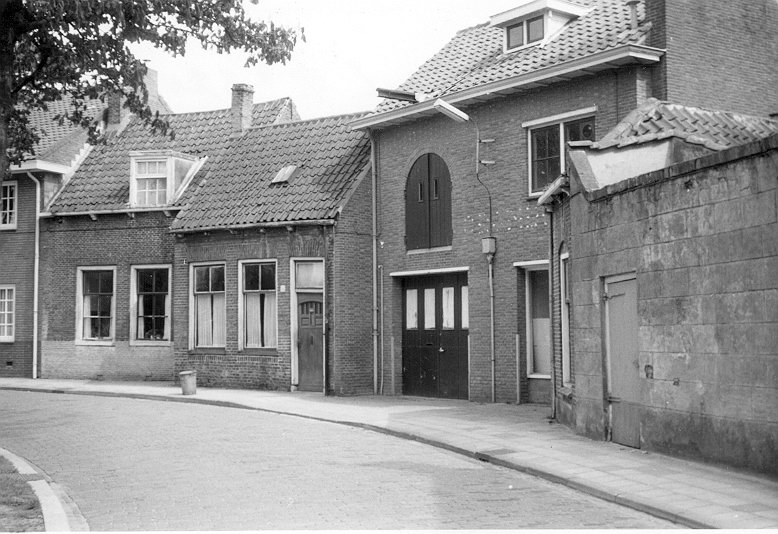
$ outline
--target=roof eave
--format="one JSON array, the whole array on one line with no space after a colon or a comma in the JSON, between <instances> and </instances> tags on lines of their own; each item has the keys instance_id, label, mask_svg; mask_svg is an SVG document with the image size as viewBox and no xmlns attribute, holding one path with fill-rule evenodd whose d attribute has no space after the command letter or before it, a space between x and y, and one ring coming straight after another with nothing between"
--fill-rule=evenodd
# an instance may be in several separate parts
<instances>
[{"instance_id":1,"label":"roof eave","mask_svg":"<svg viewBox=\"0 0 778 534\"><path fill-rule=\"evenodd\" d=\"M653 64L658 62L665 53L663 49L634 44L629 44L542 69L442 96L450 104L469 104L503 97L509 94L571 80L578 77L590 75L598 72L631 64ZM368 128L380 129L412 121L424 116L432 115L437 113L433 107L435 99L430 100L402 108L356 120L349 125L356 130Z\"/></svg>"},{"instance_id":2,"label":"roof eave","mask_svg":"<svg viewBox=\"0 0 778 534\"><path fill-rule=\"evenodd\" d=\"M72 168L69 166L38 159L33 159L31 160L27 160L19 164L11 166L10 171L12 173L35 172L35 171L48 172L59 174L65 174Z\"/></svg>"},{"instance_id":3,"label":"roof eave","mask_svg":"<svg viewBox=\"0 0 778 534\"><path fill-rule=\"evenodd\" d=\"M194 228L171 228L168 233L179 234L192 234L205 232L239 230L255 228L259 229L264 228L278 228L304 226L335 226L335 219L312 219L308 220L275 221L212 226L205 226Z\"/></svg>"}]
</instances>

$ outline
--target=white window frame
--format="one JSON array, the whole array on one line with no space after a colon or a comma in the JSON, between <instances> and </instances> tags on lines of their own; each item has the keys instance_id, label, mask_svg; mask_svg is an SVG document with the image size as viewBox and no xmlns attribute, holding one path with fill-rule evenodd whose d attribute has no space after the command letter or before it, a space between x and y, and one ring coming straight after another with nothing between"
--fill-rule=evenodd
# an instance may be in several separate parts
<instances>
[{"instance_id":1,"label":"white window frame","mask_svg":"<svg viewBox=\"0 0 778 534\"><path fill-rule=\"evenodd\" d=\"M152 264L148 265L135 265L131 266L130 290L130 327L129 344L136 346L165 346L172 345L172 324L173 320L172 315L172 266L169 264ZM159 340L137 339L138 303L138 292L137 281L138 271L152 269L167 270L168 274L168 283L166 304L165 308L166 320L165 330L167 339Z\"/></svg>"},{"instance_id":2,"label":"white window frame","mask_svg":"<svg viewBox=\"0 0 778 534\"><path fill-rule=\"evenodd\" d=\"M172 158L159 155L147 155L149 156L135 157L131 158L130 202L131 206L140 208L149 207L147 208L163 207L167 205L172 197L172 190L173 186L171 178L172 174ZM165 202L162 204L142 204L138 202L137 195L139 190L138 185L138 180L149 179L158 179L165 178ZM138 163L150 163L152 162L160 162L164 163L165 169L165 174L149 174L140 175L138 172Z\"/></svg>"},{"instance_id":3,"label":"white window frame","mask_svg":"<svg viewBox=\"0 0 778 534\"><path fill-rule=\"evenodd\" d=\"M16 289L15 285L0 285L0 291L10 292L10 298L6 298L4 299L6 303L10 303L10 322L3 325L5 326L10 326L11 334L9 335L0 334L0 343L13 343L15 340L16 312Z\"/></svg>"},{"instance_id":4,"label":"white window frame","mask_svg":"<svg viewBox=\"0 0 778 534\"><path fill-rule=\"evenodd\" d=\"M562 383L563 387L571 387L573 383L571 371L570 332L570 327L569 323L571 310L567 287L569 280L569 274L570 258L569 253L561 253L559 262L560 284L560 313L561 335L562 377Z\"/></svg>"},{"instance_id":5,"label":"white window frame","mask_svg":"<svg viewBox=\"0 0 778 534\"><path fill-rule=\"evenodd\" d=\"M526 349L527 371L528 378L551 379L551 374L542 374L534 372L534 359L532 318L531 311L531 297L530 293L531 289L529 271L549 271L549 260L534 260L526 262L515 262L514 266L524 269L525 309L525 329ZM553 354L550 354L551 360L551 369L553 373Z\"/></svg>"},{"instance_id":6,"label":"white window frame","mask_svg":"<svg viewBox=\"0 0 778 534\"><path fill-rule=\"evenodd\" d=\"M226 348L227 340L227 317L226 313L227 305L228 270L225 261L203 261L190 264L189 277L189 350L200 349L209 349L213 348L222 349ZM224 268L224 289L225 311L224 315L225 319L225 345L196 345L197 338L196 305L196 291L195 268L204 266L220 266Z\"/></svg>"},{"instance_id":7,"label":"white window frame","mask_svg":"<svg viewBox=\"0 0 778 534\"><path fill-rule=\"evenodd\" d=\"M555 125L559 126L560 160L560 173L566 173L566 151L564 129L565 122L566 123L590 117L596 119L597 106L592 106L537 119L523 122L521 126L526 131L527 145L527 176L528 194L529 198L539 198L542 194L544 190L533 191L532 142L532 138L533 130Z\"/></svg>"},{"instance_id":8,"label":"white window frame","mask_svg":"<svg viewBox=\"0 0 778 534\"><path fill-rule=\"evenodd\" d=\"M116 303L117 271L116 266L79 266L76 270L76 329L75 344L79 345L112 346L115 344L116 334ZM112 271L112 277L111 322L110 325L110 339L95 339L87 338L83 337L84 321L83 309L84 297L83 277L85 273L92 271Z\"/></svg>"},{"instance_id":9,"label":"white window frame","mask_svg":"<svg viewBox=\"0 0 778 534\"><path fill-rule=\"evenodd\" d=\"M2 210L2 199L9 198L13 198L13 209L11 210L0 212L0 230L13 230L17 229L19 209L18 210L19 200L19 190L17 181L0 181L0 210ZM2 213L10 214L11 222L7 223L2 223ZM13 193L6 196L7 190Z\"/></svg>"},{"instance_id":10,"label":"white window frame","mask_svg":"<svg viewBox=\"0 0 778 534\"><path fill-rule=\"evenodd\" d=\"M279 304L280 303L278 281L278 264L276 259L248 259L238 261L238 322L239 350L250 349L265 349L269 350L278 348L278 342L279 330L278 326ZM274 320L275 324L276 338L276 345L263 347L256 346L248 346L245 341L245 307L244 266L255 264L272 264L275 269L275 288L273 291L276 296L276 311ZM267 290L258 292L265 293L269 293L270 291Z\"/></svg>"},{"instance_id":11,"label":"white window frame","mask_svg":"<svg viewBox=\"0 0 778 534\"><path fill-rule=\"evenodd\" d=\"M544 13L539 15L537 14L522 19L506 26L504 32L504 52L509 53L545 43L547 37L549 24L547 14ZM528 21L539 19L543 20L543 35L542 37L531 42L528 42ZM522 28L522 44L514 47L509 47L509 29L520 25Z\"/></svg>"}]
</instances>

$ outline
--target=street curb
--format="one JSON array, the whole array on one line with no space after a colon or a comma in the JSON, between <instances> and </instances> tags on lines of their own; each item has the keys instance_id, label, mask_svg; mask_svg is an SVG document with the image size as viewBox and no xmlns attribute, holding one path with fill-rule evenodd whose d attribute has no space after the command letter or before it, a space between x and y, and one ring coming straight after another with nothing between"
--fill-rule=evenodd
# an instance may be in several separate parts
<instances>
[{"instance_id":1,"label":"street curb","mask_svg":"<svg viewBox=\"0 0 778 534\"><path fill-rule=\"evenodd\" d=\"M717 527L699 521L615 494L609 493L590 485L580 482L571 480L537 468L501 459L489 454L462 448L451 444L410 433L391 429L371 424L340 420L250 406L234 402L184 397L170 397L162 395L57 389L0 386L0 390L8 390L92 396L115 397L208 405L222 407L243 409L296 417L305 419L342 425L376 432L407 440L414 441L498 466L537 477L553 483L560 484L585 494L693 529L713 529Z\"/></svg>"},{"instance_id":2,"label":"street curb","mask_svg":"<svg viewBox=\"0 0 778 534\"><path fill-rule=\"evenodd\" d=\"M27 480L28 485L32 488L40 505L44 521L44 531L70 532L74 530L87 531L88 526L76 504L67 494L64 489L52 482L50 478L41 470L23 458L0 447L0 455L9 460L20 475L40 477L33 480ZM75 530L73 526L78 526Z\"/></svg>"}]
</instances>

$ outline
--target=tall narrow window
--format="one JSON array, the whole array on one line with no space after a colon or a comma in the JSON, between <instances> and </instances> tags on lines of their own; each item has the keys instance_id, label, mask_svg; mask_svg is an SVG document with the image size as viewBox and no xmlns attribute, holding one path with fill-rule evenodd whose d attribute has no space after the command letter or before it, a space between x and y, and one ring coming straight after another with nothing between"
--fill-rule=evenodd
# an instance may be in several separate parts
<instances>
[{"instance_id":1,"label":"tall narrow window","mask_svg":"<svg viewBox=\"0 0 778 534\"><path fill-rule=\"evenodd\" d=\"M196 347L225 347L226 333L225 284L225 265L194 266L194 339Z\"/></svg>"},{"instance_id":2,"label":"tall narrow window","mask_svg":"<svg viewBox=\"0 0 778 534\"><path fill-rule=\"evenodd\" d=\"M15 287L10 285L0 286L0 342L13 342L15 333Z\"/></svg>"},{"instance_id":3,"label":"tall narrow window","mask_svg":"<svg viewBox=\"0 0 778 534\"><path fill-rule=\"evenodd\" d=\"M569 272L569 255L567 253L560 255L560 303L561 325L562 359L562 376L563 386L570 386L572 382L569 331L570 309Z\"/></svg>"},{"instance_id":4,"label":"tall narrow window","mask_svg":"<svg viewBox=\"0 0 778 534\"><path fill-rule=\"evenodd\" d=\"M0 187L0 230L11 230L16 228L17 224L17 182L3 182Z\"/></svg>"},{"instance_id":5,"label":"tall narrow window","mask_svg":"<svg viewBox=\"0 0 778 534\"><path fill-rule=\"evenodd\" d=\"M424 328L427 330L436 329L436 321L435 288L426 288L424 291Z\"/></svg>"},{"instance_id":6,"label":"tall narrow window","mask_svg":"<svg viewBox=\"0 0 778 534\"><path fill-rule=\"evenodd\" d=\"M169 341L171 324L170 315L170 297L169 293L170 281L170 267L139 267L133 269L132 289L135 300L133 304L134 315L133 328L134 341Z\"/></svg>"},{"instance_id":7,"label":"tall narrow window","mask_svg":"<svg viewBox=\"0 0 778 534\"><path fill-rule=\"evenodd\" d=\"M548 270L527 270L527 280L529 328L528 337L530 341L529 352L529 362L530 374L540 375L544 377L550 377L551 367L550 323L549 302L549 281Z\"/></svg>"},{"instance_id":8,"label":"tall narrow window","mask_svg":"<svg viewBox=\"0 0 778 534\"><path fill-rule=\"evenodd\" d=\"M81 339L92 341L112 341L114 337L114 270L82 270L82 301L81 314L82 318Z\"/></svg>"},{"instance_id":9,"label":"tall narrow window","mask_svg":"<svg viewBox=\"0 0 778 534\"><path fill-rule=\"evenodd\" d=\"M277 346L277 323L276 264L271 262L253 263L242 263L243 307L243 346L247 348L272 348Z\"/></svg>"},{"instance_id":10,"label":"tall narrow window","mask_svg":"<svg viewBox=\"0 0 778 534\"><path fill-rule=\"evenodd\" d=\"M418 289L408 289L406 292L406 323L405 328L409 330L413 330L418 328Z\"/></svg>"},{"instance_id":11,"label":"tall narrow window","mask_svg":"<svg viewBox=\"0 0 778 534\"><path fill-rule=\"evenodd\" d=\"M451 245L452 239L451 206L451 182L448 168L441 157L431 152L418 158L411 168L406 185L406 242L408 250L432 248Z\"/></svg>"}]
</instances>

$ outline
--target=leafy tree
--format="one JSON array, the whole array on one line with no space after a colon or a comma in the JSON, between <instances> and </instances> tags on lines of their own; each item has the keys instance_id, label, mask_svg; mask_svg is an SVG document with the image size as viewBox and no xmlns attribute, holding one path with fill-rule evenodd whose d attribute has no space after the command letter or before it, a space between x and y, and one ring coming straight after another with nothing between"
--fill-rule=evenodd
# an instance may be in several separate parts
<instances>
[{"instance_id":1,"label":"leafy tree","mask_svg":"<svg viewBox=\"0 0 778 534\"><path fill-rule=\"evenodd\" d=\"M126 45L143 41L174 55L184 55L187 38L199 40L203 47L223 53L239 50L248 53L247 66L263 62L271 64L288 60L298 37L295 30L247 19L241 0L0 0L0 178L6 175L10 165L22 161L26 155L34 155L34 146L40 136L28 123L29 112L61 98L69 98L71 105L68 112L57 118L87 128L92 143L99 141L98 120L86 112L90 100L103 99L111 92L122 91L126 98L125 107L142 119L148 127L166 133L169 126L149 109L144 78L147 66L133 56Z\"/></svg>"}]
</instances>

